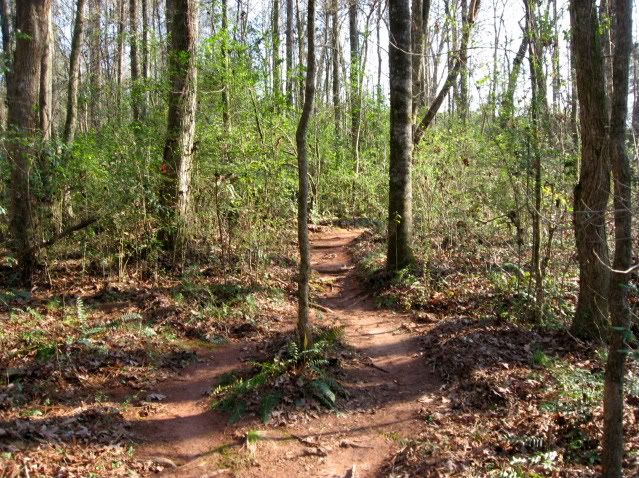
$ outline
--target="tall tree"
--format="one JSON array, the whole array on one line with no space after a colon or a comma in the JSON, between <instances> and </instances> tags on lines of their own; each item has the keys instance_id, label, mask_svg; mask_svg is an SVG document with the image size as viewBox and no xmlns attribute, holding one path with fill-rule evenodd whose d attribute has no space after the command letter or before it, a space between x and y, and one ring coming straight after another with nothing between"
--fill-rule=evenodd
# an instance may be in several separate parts
<instances>
[{"instance_id":1,"label":"tall tree","mask_svg":"<svg viewBox=\"0 0 639 478\"><path fill-rule=\"evenodd\" d=\"M468 115L469 105L469 100L468 83L469 79L468 58L468 42L462 42L459 53L460 74L459 85L459 101L458 108L462 121L466 121ZM461 9L462 29L469 28L468 21L469 10L468 9L468 0L461 0ZM465 33L462 32L462 39Z\"/></svg>"},{"instance_id":2,"label":"tall tree","mask_svg":"<svg viewBox=\"0 0 639 478\"><path fill-rule=\"evenodd\" d=\"M280 17L280 0L273 0L272 7L272 21L271 30L272 52L272 63L273 85L273 94L276 102L281 94L281 66L279 50L280 50L280 33L279 29Z\"/></svg>"},{"instance_id":3,"label":"tall tree","mask_svg":"<svg viewBox=\"0 0 639 478\"><path fill-rule=\"evenodd\" d=\"M412 152L412 98L411 29L410 0L389 0L389 67L390 89L390 159L389 182L389 199L387 269L392 272L406 267L413 261L412 240L412 197L411 174Z\"/></svg>"},{"instance_id":4,"label":"tall tree","mask_svg":"<svg viewBox=\"0 0 639 478\"><path fill-rule=\"evenodd\" d=\"M299 346L303 351L308 345L310 340L308 323L309 319L309 291L310 269L310 247L308 233L308 209L309 193L307 135L310 120L312 112L315 93L315 0L308 0L307 13L307 56L304 103L301 115L296 132L299 189L298 194L298 243L300 259L298 281L298 314L297 333Z\"/></svg>"},{"instance_id":5,"label":"tall tree","mask_svg":"<svg viewBox=\"0 0 639 478\"><path fill-rule=\"evenodd\" d=\"M138 50L139 41L138 18L138 0L129 0L129 31L130 63L132 90L131 89L133 119L137 122L141 121L145 115L142 93L142 86L140 83L140 64Z\"/></svg>"},{"instance_id":6,"label":"tall tree","mask_svg":"<svg viewBox=\"0 0 639 478\"><path fill-rule=\"evenodd\" d=\"M426 130L431 124L450 90L456 84L457 78L462 67L462 59L458 58L456 62L450 68L444 84L429 107L427 111L422 119L415 129L413 137L414 144L417 145L421 140ZM462 27L462 35L460 49L462 51L467 51L471 33L480 5L480 0L472 0L469 9L469 13L466 18L466 22Z\"/></svg>"},{"instance_id":7,"label":"tall tree","mask_svg":"<svg viewBox=\"0 0 639 478\"><path fill-rule=\"evenodd\" d=\"M193 162L197 89L196 49L197 35L197 0L171 0L166 13L169 32L168 70L171 86L168 100L167 131L161 170L163 177L160 195L160 202L165 215L165 246L174 250L176 260L181 260L187 230L190 201L191 175Z\"/></svg>"},{"instance_id":8,"label":"tall tree","mask_svg":"<svg viewBox=\"0 0 639 478\"><path fill-rule=\"evenodd\" d=\"M38 112L40 76L43 55L48 39L46 19L50 16L51 0L22 0L16 3L16 28L21 34L16 36L16 45L7 96L8 114L8 127L12 133L7 142L7 150L10 169L10 182L8 186L10 197L10 229L12 236L12 246L18 261L21 282L25 284L31 283L36 264L34 241L33 199L31 180L33 159L38 156L37 146L40 134Z\"/></svg>"},{"instance_id":9,"label":"tall tree","mask_svg":"<svg viewBox=\"0 0 639 478\"><path fill-rule=\"evenodd\" d=\"M286 30L285 34L286 60L286 93L287 103L290 108L293 104L293 82L292 78L293 72L293 57L294 53L293 49L294 47L293 43L294 39L293 37L294 19L294 7L293 0L286 0Z\"/></svg>"},{"instance_id":10,"label":"tall tree","mask_svg":"<svg viewBox=\"0 0 639 478\"><path fill-rule=\"evenodd\" d=\"M356 173L359 172L359 151L360 117L361 104L360 91L360 57L358 19L358 6L356 0L348 0L349 37L350 47L350 90L351 112L351 144L352 156Z\"/></svg>"},{"instance_id":11,"label":"tall tree","mask_svg":"<svg viewBox=\"0 0 639 478\"><path fill-rule=\"evenodd\" d=\"M604 398L604 421L602 462L604 478L621 478L623 474L622 466L624 453L623 411L624 407L624 377L627 345L625 339L629 332L631 312L628 300L629 273L632 261L632 172L626 148L626 124L628 113L629 73L630 57L632 49L632 13L633 2L629 0L614 0L612 8L614 52L612 62L612 71L613 93L611 104L610 131L610 153L614 190L615 244L613 270L610 287L610 306L612 327L609 333L609 348L605 375Z\"/></svg>"},{"instance_id":12,"label":"tall tree","mask_svg":"<svg viewBox=\"0 0 639 478\"><path fill-rule=\"evenodd\" d=\"M43 23L42 30L46 37L42 54L40 74L39 97L39 121L43 139L47 140L51 138L53 131L53 55L54 51L53 36L52 8L49 8L47 17L40 19Z\"/></svg>"},{"instance_id":13,"label":"tall tree","mask_svg":"<svg viewBox=\"0 0 639 478\"><path fill-rule=\"evenodd\" d=\"M331 0L331 47L332 93L332 97L334 117L334 124L336 140L339 147L339 140L341 136L341 116L340 95L339 56L340 52L339 25L339 0ZM340 151L338 146L335 151Z\"/></svg>"},{"instance_id":14,"label":"tall tree","mask_svg":"<svg viewBox=\"0 0 639 478\"><path fill-rule=\"evenodd\" d=\"M100 114L100 92L102 80L101 69L102 69L101 58L101 43L102 33L101 24L102 0L90 0L89 7L90 15L89 20L88 31L90 67L89 77L90 91L89 114L91 123L95 128L99 127L101 119Z\"/></svg>"},{"instance_id":15,"label":"tall tree","mask_svg":"<svg viewBox=\"0 0 639 478\"><path fill-rule=\"evenodd\" d=\"M608 317L609 270L607 266L609 259L605 214L609 198L610 178L610 167L607 130L608 124L608 106L602 48L601 28L595 0L571 0L570 5L572 37L575 59L581 133L581 163L579 181L574 191L573 217L579 268L579 290L577 306L572 325L572 333L583 338L603 337L607 329Z\"/></svg>"},{"instance_id":16,"label":"tall tree","mask_svg":"<svg viewBox=\"0 0 639 478\"><path fill-rule=\"evenodd\" d=\"M124 52L125 28L125 14L126 10L125 5L125 0L118 0L118 13L117 36L116 68L116 99L118 110L119 112L121 109L121 98L122 88Z\"/></svg>"},{"instance_id":17,"label":"tall tree","mask_svg":"<svg viewBox=\"0 0 639 478\"><path fill-rule=\"evenodd\" d=\"M223 67L222 106L223 109L222 114L224 130L227 135L230 131L230 105L229 76L230 72L229 65L228 42L228 0L222 0L221 5L222 9L221 16L222 39L221 44L221 52Z\"/></svg>"},{"instance_id":18,"label":"tall tree","mask_svg":"<svg viewBox=\"0 0 639 478\"><path fill-rule=\"evenodd\" d=\"M77 0L73 34L71 48L69 71L69 77L67 95L67 105L65 125L63 138L64 142L68 145L74 141L77 121L77 111L79 80L80 56L83 37L85 0Z\"/></svg>"}]
</instances>

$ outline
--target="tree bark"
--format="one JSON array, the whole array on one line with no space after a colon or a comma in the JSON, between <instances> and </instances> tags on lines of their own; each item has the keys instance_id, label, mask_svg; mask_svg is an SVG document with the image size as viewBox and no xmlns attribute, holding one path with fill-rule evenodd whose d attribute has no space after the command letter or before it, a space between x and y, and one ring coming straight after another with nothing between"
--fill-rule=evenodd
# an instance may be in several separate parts
<instances>
[{"instance_id":1,"label":"tree bark","mask_svg":"<svg viewBox=\"0 0 639 478\"><path fill-rule=\"evenodd\" d=\"M129 0L129 34L131 85L132 106L133 120L139 123L144 117L144 110L142 94L142 85L140 83L140 65L138 51L139 40L138 21L138 0Z\"/></svg>"},{"instance_id":2,"label":"tree bark","mask_svg":"<svg viewBox=\"0 0 639 478\"><path fill-rule=\"evenodd\" d=\"M149 103L149 94L148 81L150 77L150 61L149 38L149 13L148 0L141 0L141 11L142 15L141 19L142 27L142 38L141 47L142 59L141 64L142 66L141 71L143 90L143 97L142 99L145 117L147 112Z\"/></svg>"},{"instance_id":3,"label":"tree bark","mask_svg":"<svg viewBox=\"0 0 639 478\"><path fill-rule=\"evenodd\" d=\"M574 190L573 218L579 267L579 292L577 306L571 329L573 334L583 338L603 338L607 330L608 317L609 270L607 265L609 261L605 215L609 197L610 179L610 164L607 144L608 106L599 20L595 0L571 0L570 5L573 46L575 55L582 145L579 181Z\"/></svg>"},{"instance_id":4,"label":"tree bark","mask_svg":"<svg viewBox=\"0 0 639 478\"><path fill-rule=\"evenodd\" d=\"M307 15L307 57L304 104L296 132L299 188L298 195L298 243L300 258L298 282L298 313L297 334L299 347L303 350L308 347L310 340L308 323L309 319L309 290L310 268L310 247L308 235L308 204L309 194L307 133L313 106L315 90L315 0L308 0Z\"/></svg>"},{"instance_id":5,"label":"tree bark","mask_svg":"<svg viewBox=\"0 0 639 478\"><path fill-rule=\"evenodd\" d=\"M423 8L424 4L423 0L412 0L411 17L411 35L412 47L411 51L412 71L412 91L413 97L412 108L413 122L416 122L419 110L424 104L423 84L424 76L423 64L424 48L424 23Z\"/></svg>"},{"instance_id":6,"label":"tree bark","mask_svg":"<svg viewBox=\"0 0 639 478\"><path fill-rule=\"evenodd\" d=\"M77 108L78 98L79 78L80 56L83 36L84 22L84 12L85 0L77 0L76 11L71 49L69 71L69 78L67 96L67 106L65 126L63 138L65 144L69 145L74 141L77 122Z\"/></svg>"},{"instance_id":7,"label":"tree bark","mask_svg":"<svg viewBox=\"0 0 639 478\"><path fill-rule=\"evenodd\" d=\"M13 71L7 93L8 115L8 126L12 133L7 142L8 161L10 168L10 182L8 186L10 198L10 229L12 237L12 248L18 261L21 282L26 285L31 284L36 264L35 252L32 248L34 237L33 205L34 199L31 187L31 173L34 159L39 154L34 146L40 136L38 112L40 76L43 55L48 39L46 21L50 14L51 0L22 0L16 4L16 29L22 33L16 37L16 47L12 64Z\"/></svg>"},{"instance_id":8,"label":"tree bark","mask_svg":"<svg viewBox=\"0 0 639 478\"><path fill-rule=\"evenodd\" d=\"M611 103L610 140L610 154L614 187L615 247L613 267L616 272L630 269L632 261L632 171L626 149L626 123L628 110L629 74L630 57L632 49L632 0L614 0L612 15L613 20L612 33L615 47L612 62L613 97ZM624 381L627 344L625 338L629 333L631 313L628 297L629 273L613 272L611 277L610 294L610 305L612 328L609 334L609 348L605 374L604 397L604 424L602 449L603 478L623 478L624 437L623 422L624 398Z\"/></svg>"},{"instance_id":9,"label":"tree bark","mask_svg":"<svg viewBox=\"0 0 639 478\"><path fill-rule=\"evenodd\" d=\"M53 34L52 9L48 9L48 16L42 19L42 30L46 37L41 61L39 95L39 118L40 128L44 140L51 139L53 131L53 123L52 119L53 113L53 79L52 75L53 69Z\"/></svg>"},{"instance_id":10,"label":"tree bark","mask_svg":"<svg viewBox=\"0 0 639 478\"><path fill-rule=\"evenodd\" d=\"M281 64L279 51L280 47L280 33L279 29L280 15L280 0L273 0L272 5L272 21L271 30L272 52L272 62L273 84L273 94L275 102L277 103L281 94Z\"/></svg>"},{"instance_id":11,"label":"tree bark","mask_svg":"<svg viewBox=\"0 0 639 478\"><path fill-rule=\"evenodd\" d=\"M429 127L442 104L449 92L456 82L456 80L462 66L462 61L458 59L448 74L445 82L438 94L419 124L415 129L413 140L414 145L417 146L421 140L425 131ZM460 50L466 50L470 39L470 35L480 6L480 0L471 0L470 12L467 18L467 23L463 26Z\"/></svg>"},{"instance_id":12,"label":"tree bark","mask_svg":"<svg viewBox=\"0 0 639 478\"><path fill-rule=\"evenodd\" d=\"M100 92L102 80L101 75L101 20L102 0L91 0L89 4L90 17L89 28L89 43L90 71L89 75L90 93L89 114L90 118L90 122L94 128L99 128L101 119L100 116Z\"/></svg>"},{"instance_id":13,"label":"tree bark","mask_svg":"<svg viewBox=\"0 0 639 478\"><path fill-rule=\"evenodd\" d=\"M527 50L529 41L527 27L523 31L522 41L513 61L512 67L508 77L507 89L503 97L499 112L500 120L502 127L507 127L508 121L510 121L514 114L514 95L522 64Z\"/></svg>"},{"instance_id":14,"label":"tree bark","mask_svg":"<svg viewBox=\"0 0 639 478\"><path fill-rule=\"evenodd\" d=\"M230 105L229 76L228 34L228 0L222 0L221 25L223 35L221 45L221 53L223 65L223 76L222 97L223 109L222 113L224 130L227 135L229 134L231 126L230 119Z\"/></svg>"},{"instance_id":15,"label":"tree bark","mask_svg":"<svg viewBox=\"0 0 639 478\"><path fill-rule=\"evenodd\" d=\"M341 134L341 116L340 93L339 60L340 43L339 36L339 4L338 0L331 0L331 25L332 31L331 35L332 53L331 57L332 65L332 96L334 115L334 124L337 149L336 150L339 154L339 146Z\"/></svg>"},{"instance_id":16,"label":"tree bark","mask_svg":"<svg viewBox=\"0 0 639 478\"><path fill-rule=\"evenodd\" d=\"M460 70L459 93L459 99L458 110L463 123L467 121L469 106L468 80L469 75L468 68L468 42L463 42L462 40L459 53ZM469 13L468 8L468 0L461 0L461 9L462 29L468 28L468 17ZM464 33L462 30L462 38L464 37Z\"/></svg>"},{"instance_id":17,"label":"tree bark","mask_svg":"<svg viewBox=\"0 0 639 478\"><path fill-rule=\"evenodd\" d=\"M116 101L119 113L121 110L122 79L123 75L123 61L125 26L125 0L118 0L118 14L117 37L116 69Z\"/></svg>"},{"instance_id":18,"label":"tree bark","mask_svg":"<svg viewBox=\"0 0 639 478\"><path fill-rule=\"evenodd\" d=\"M173 249L174 259L181 260L184 250L189 215L191 176L193 163L197 85L196 53L197 33L197 0L171 0L171 8L167 10L167 23L170 29L170 39L168 59L169 65L169 75L171 87L168 100L167 131L161 170L163 177L160 199L162 207L167 216L165 226L167 230L165 246Z\"/></svg>"},{"instance_id":19,"label":"tree bark","mask_svg":"<svg viewBox=\"0 0 639 478\"><path fill-rule=\"evenodd\" d=\"M389 0L389 64L390 86L390 159L389 182L389 201L387 267L388 271L397 271L413 263L412 238L412 194L411 175L412 153L412 92L411 33L410 0Z\"/></svg>"},{"instance_id":20,"label":"tree bark","mask_svg":"<svg viewBox=\"0 0 639 478\"><path fill-rule=\"evenodd\" d=\"M287 103L289 107L293 107L293 82L292 77L293 73L294 37L293 39L294 17L294 7L293 0L286 0L286 30L285 34L286 50L286 93Z\"/></svg>"},{"instance_id":21,"label":"tree bark","mask_svg":"<svg viewBox=\"0 0 639 478\"><path fill-rule=\"evenodd\" d=\"M349 28L350 56L350 90L351 124L351 146L352 158L356 174L359 172L359 145L360 123L360 112L361 108L359 87L360 69L359 34L357 8L358 8L356 0L349 0L348 8Z\"/></svg>"}]
</instances>

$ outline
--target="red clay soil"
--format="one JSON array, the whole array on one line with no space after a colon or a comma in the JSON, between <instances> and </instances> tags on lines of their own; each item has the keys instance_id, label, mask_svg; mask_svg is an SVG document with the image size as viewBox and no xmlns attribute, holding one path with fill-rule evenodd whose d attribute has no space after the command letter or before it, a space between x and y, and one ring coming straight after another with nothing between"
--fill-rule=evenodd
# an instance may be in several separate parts
<instances>
[{"instance_id":1,"label":"red clay soil","mask_svg":"<svg viewBox=\"0 0 639 478\"><path fill-rule=\"evenodd\" d=\"M436 391L439 381L427 367L421 356L419 337L410 333L409 318L393 311L377 309L371 296L358 281L354 273L348 247L363 232L358 230L327 229L312 233L312 266L328 289L318 301L325 309L322 321L344 325L347 343L357 352L358 359L347 362L343 384L352 393L336 413L320 411L283 424L265 426L253 419L230 425L226 415L211 411L206 393L222 374L241 367L243 359L257 352L255 345L233 344L200 354L200 361L184 371L182 380L161 387L159 393L166 396L159 411L147 418L137 418L133 423L134 432L142 442L137 454L153 460L165 469L161 476L188 477L361 477L381 476L380 468L401 446L397 438L419 429L419 399ZM247 430L261 430L261 439L254 444L247 444L241 440Z\"/></svg>"}]
</instances>

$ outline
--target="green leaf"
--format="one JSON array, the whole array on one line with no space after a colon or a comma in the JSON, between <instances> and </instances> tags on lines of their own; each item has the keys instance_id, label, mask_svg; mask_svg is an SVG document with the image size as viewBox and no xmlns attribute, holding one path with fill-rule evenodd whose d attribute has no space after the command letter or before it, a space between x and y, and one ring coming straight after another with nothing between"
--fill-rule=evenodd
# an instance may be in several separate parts
<instances>
[{"instance_id":1,"label":"green leaf","mask_svg":"<svg viewBox=\"0 0 639 478\"><path fill-rule=\"evenodd\" d=\"M273 411L280 401L282 396L281 392L271 392L264 396L260 404L259 413L260 418L264 424L268 423L271 417Z\"/></svg>"}]
</instances>

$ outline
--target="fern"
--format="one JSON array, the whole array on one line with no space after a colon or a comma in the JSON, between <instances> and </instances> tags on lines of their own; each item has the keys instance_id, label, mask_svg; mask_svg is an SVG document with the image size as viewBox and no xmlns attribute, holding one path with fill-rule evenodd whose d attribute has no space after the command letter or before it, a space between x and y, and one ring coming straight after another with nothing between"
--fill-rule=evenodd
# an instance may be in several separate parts
<instances>
[{"instance_id":1,"label":"fern","mask_svg":"<svg viewBox=\"0 0 639 478\"><path fill-rule=\"evenodd\" d=\"M85 309L83 301L81 297L77 297L76 302L76 314L79 321L83 323L86 322L87 318Z\"/></svg>"},{"instance_id":2,"label":"fern","mask_svg":"<svg viewBox=\"0 0 639 478\"><path fill-rule=\"evenodd\" d=\"M282 396L281 392L272 392L265 395L260 404L259 413L260 418L264 424L268 423L271 417L273 411L280 401Z\"/></svg>"},{"instance_id":3,"label":"fern","mask_svg":"<svg viewBox=\"0 0 639 478\"><path fill-rule=\"evenodd\" d=\"M330 386L325 380L321 379L316 379L309 383L309 388L313 396L321 403L329 408L334 408L336 401L336 396Z\"/></svg>"}]
</instances>

